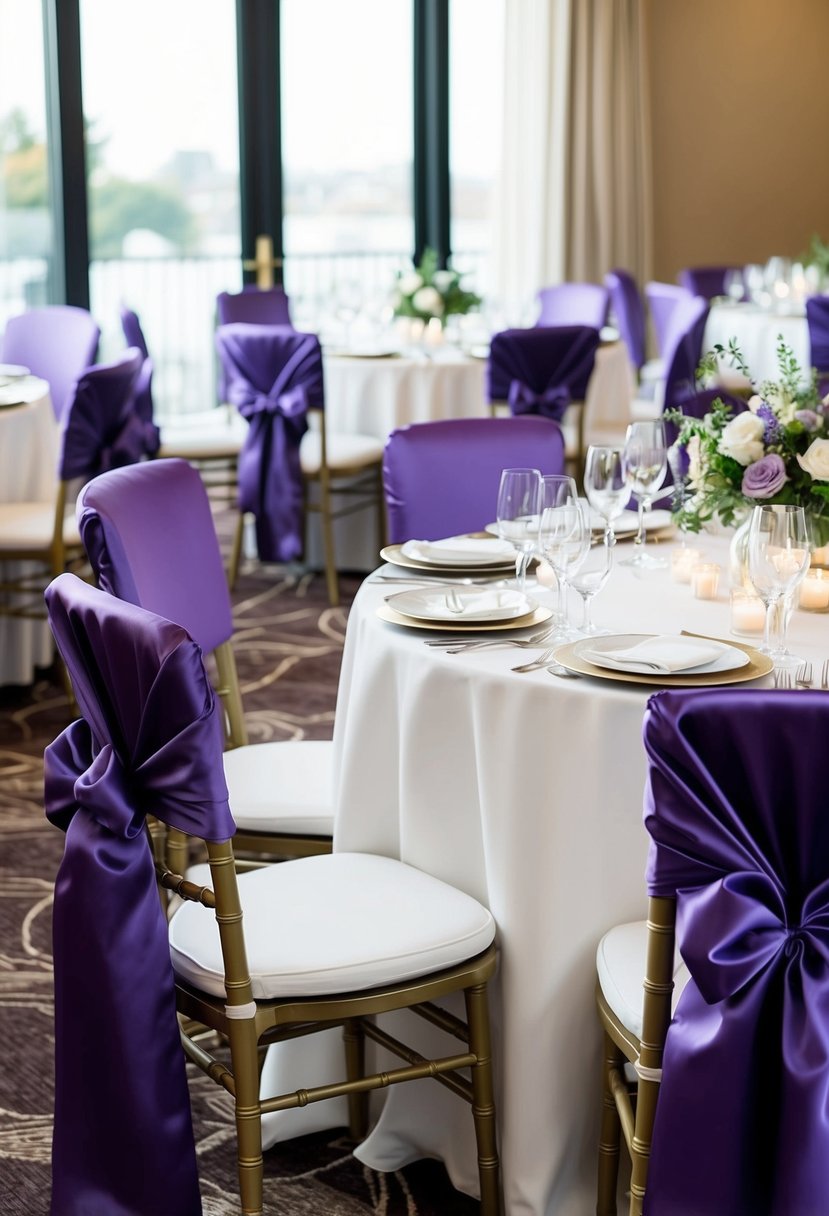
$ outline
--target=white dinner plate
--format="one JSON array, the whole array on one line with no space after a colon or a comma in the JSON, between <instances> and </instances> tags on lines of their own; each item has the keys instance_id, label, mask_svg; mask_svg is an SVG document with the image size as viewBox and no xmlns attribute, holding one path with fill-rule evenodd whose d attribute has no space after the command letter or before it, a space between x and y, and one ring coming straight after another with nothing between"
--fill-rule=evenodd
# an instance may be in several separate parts
<instances>
[{"instance_id":1,"label":"white dinner plate","mask_svg":"<svg viewBox=\"0 0 829 1216\"><path fill-rule=\"evenodd\" d=\"M584 659L596 666L625 673L644 675L659 675L680 676L690 674L704 674L734 670L746 666L750 659L745 652L727 643L688 636L658 635L616 635L584 639L575 649L576 656ZM688 655L687 664L670 670L658 670L650 663L617 660L613 657L617 652L629 650L646 641L654 643L663 643L666 648L680 649ZM690 661L695 652L700 661ZM715 657L711 657L713 650L718 652Z\"/></svg>"},{"instance_id":2,"label":"white dinner plate","mask_svg":"<svg viewBox=\"0 0 829 1216\"><path fill-rule=\"evenodd\" d=\"M364 347L365 348L356 347L354 348L346 349L336 352L338 357L344 358L365 359L380 359L399 358L401 353L399 349Z\"/></svg>"},{"instance_id":3,"label":"white dinner plate","mask_svg":"<svg viewBox=\"0 0 829 1216\"><path fill-rule=\"evenodd\" d=\"M419 630L438 631L443 633L476 634L497 631L513 631L533 628L550 620L553 614L552 607L538 605L527 615L510 620L490 622L477 622L455 619L451 621L435 621L411 617L399 613L392 608L390 603L384 603L376 607L376 615L379 619L402 627Z\"/></svg>"},{"instance_id":4,"label":"white dinner plate","mask_svg":"<svg viewBox=\"0 0 829 1216\"><path fill-rule=\"evenodd\" d=\"M27 404L21 398L21 389L13 384L7 387L0 387L0 409L11 408Z\"/></svg>"},{"instance_id":5,"label":"white dinner plate","mask_svg":"<svg viewBox=\"0 0 829 1216\"><path fill-rule=\"evenodd\" d=\"M459 566L451 566L403 556L401 543L385 546L380 552L380 558L384 561L407 569L416 570L422 574L461 576L478 573L482 576L494 576L512 574L515 570L515 557L479 565L466 564Z\"/></svg>"},{"instance_id":6,"label":"white dinner plate","mask_svg":"<svg viewBox=\"0 0 829 1216\"><path fill-rule=\"evenodd\" d=\"M467 566L479 567L492 565L501 566L515 561L515 551L510 543L501 539L479 538L467 536L456 536L434 541L409 540L400 547L402 556L414 560L442 566L460 567Z\"/></svg>"},{"instance_id":7,"label":"white dinner plate","mask_svg":"<svg viewBox=\"0 0 829 1216\"><path fill-rule=\"evenodd\" d=\"M4 380L6 381L24 378L31 374L30 369L22 365L0 363L0 381Z\"/></svg>"},{"instance_id":8,"label":"white dinner plate","mask_svg":"<svg viewBox=\"0 0 829 1216\"><path fill-rule=\"evenodd\" d=\"M537 606L536 602L517 590L480 588L463 585L420 588L402 592L386 597L386 604L399 614L421 620L466 624L511 621L529 615Z\"/></svg>"},{"instance_id":9,"label":"white dinner plate","mask_svg":"<svg viewBox=\"0 0 829 1216\"><path fill-rule=\"evenodd\" d=\"M600 645L620 648L634 645L653 635L636 634L584 639L564 645L556 649L552 657L559 664L572 672L591 677L635 685L663 687L706 687L747 682L767 675L774 669L772 660L751 646L735 643L729 647L742 652L747 658L747 663L727 670L707 670L700 668L667 674L652 672L641 674L598 666L583 657L583 650L595 649Z\"/></svg>"},{"instance_id":10,"label":"white dinner plate","mask_svg":"<svg viewBox=\"0 0 829 1216\"><path fill-rule=\"evenodd\" d=\"M638 530L638 515L636 511L625 510L613 521L614 533L618 536L635 534ZM645 514L645 532L658 531L673 525L673 516L669 510L652 510ZM604 518L597 512L591 509L590 514L591 528L595 531L604 531L606 526ZM500 535L497 521L486 525L485 531L494 536Z\"/></svg>"}]
</instances>

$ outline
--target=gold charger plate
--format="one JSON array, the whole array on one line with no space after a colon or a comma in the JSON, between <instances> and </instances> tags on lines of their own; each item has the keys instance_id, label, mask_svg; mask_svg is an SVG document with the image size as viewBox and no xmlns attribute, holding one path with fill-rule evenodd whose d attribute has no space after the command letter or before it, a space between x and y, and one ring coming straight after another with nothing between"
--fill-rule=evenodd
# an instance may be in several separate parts
<instances>
[{"instance_id":1,"label":"gold charger plate","mask_svg":"<svg viewBox=\"0 0 829 1216\"><path fill-rule=\"evenodd\" d=\"M773 661L751 646L724 639L714 639L745 653L749 659L748 664L731 670L686 674L676 673L671 675L630 673L597 666L575 654L576 649L590 639L582 638L575 642L565 644L557 649L552 656L553 660L566 669L578 674L630 684L638 684L662 687L703 687L751 681L769 674L773 669ZM623 636L645 638L657 635L642 634Z\"/></svg>"},{"instance_id":2,"label":"gold charger plate","mask_svg":"<svg viewBox=\"0 0 829 1216\"><path fill-rule=\"evenodd\" d=\"M491 573L495 577L502 577L506 573L515 573L515 560L475 565L465 564L454 566L444 563L428 563L424 561L403 556L401 544L394 544L384 547L380 552L380 556L383 561L403 567L437 575L447 574L453 577L462 577L466 575L484 576Z\"/></svg>"},{"instance_id":3,"label":"gold charger plate","mask_svg":"<svg viewBox=\"0 0 829 1216\"><path fill-rule=\"evenodd\" d=\"M376 614L381 620L409 628L439 631L446 633L472 633L522 629L542 624L552 618L553 612L551 608L544 606L539 606L532 612L516 618L491 622L471 622L461 623L455 620L445 621L437 621L407 616L397 612L386 604L376 607Z\"/></svg>"}]
</instances>

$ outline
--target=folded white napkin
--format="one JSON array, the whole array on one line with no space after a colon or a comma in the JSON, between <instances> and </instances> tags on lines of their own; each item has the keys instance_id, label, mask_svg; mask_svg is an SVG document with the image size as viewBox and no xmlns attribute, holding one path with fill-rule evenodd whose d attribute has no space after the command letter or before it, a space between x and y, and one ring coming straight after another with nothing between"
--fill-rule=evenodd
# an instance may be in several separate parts
<instances>
[{"instance_id":1,"label":"folded white napkin","mask_svg":"<svg viewBox=\"0 0 829 1216\"><path fill-rule=\"evenodd\" d=\"M448 588L444 595L434 597L435 608L443 609L447 616L470 619L487 619L516 616L529 612L533 606L529 599L521 593L513 590L484 590L456 588Z\"/></svg>"},{"instance_id":2,"label":"folded white napkin","mask_svg":"<svg viewBox=\"0 0 829 1216\"><path fill-rule=\"evenodd\" d=\"M401 550L404 557L448 564L469 564L508 561L515 557L515 551L510 543L500 539L457 536L435 541L414 540L405 543Z\"/></svg>"},{"instance_id":3,"label":"folded white napkin","mask_svg":"<svg viewBox=\"0 0 829 1216\"><path fill-rule=\"evenodd\" d=\"M676 636L660 636L646 639L633 646L606 651L585 649L581 651L581 657L598 666L623 671L642 671L667 674L690 670L713 662L730 649L727 645L705 639Z\"/></svg>"}]
</instances>

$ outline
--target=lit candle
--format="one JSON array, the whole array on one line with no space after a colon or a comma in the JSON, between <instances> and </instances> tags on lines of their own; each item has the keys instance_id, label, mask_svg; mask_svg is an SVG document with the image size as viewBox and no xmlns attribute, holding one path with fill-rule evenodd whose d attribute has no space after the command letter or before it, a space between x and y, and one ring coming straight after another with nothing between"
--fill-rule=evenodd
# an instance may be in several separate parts
<instances>
[{"instance_id":1,"label":"lit candle","mask_svg":"<svg viewBox=\"0 0 829 1216\"><path fill-rule=\"evenodd\" d=\"M424 335L424 340L427 345L435 346L443 344L443 328L440 319L432 316L427 323Z\"/></svg>"},{"instance_id":2,"label":"lit candle","mask_svg":"<svg viewBox=\"0 0 829 1216\"><path fill-rule=\"evenodd\" d=\"M704 555L702 550L695 548L684 548L680 547L674 549L671 554L671 572L674 582L690 584L693 567L701 561Z\"/></svg>"},{"instance_id":3,"label":"lit candle","mask_svg":"<svg viewBox=\"0 0 829 1216\"><path fill-rule=\"evenodd\" d=\"M811 555L811 567L829 567L829 544L812 550Z\"/></svg>"},{"instance_id":4,"label":"lit candle","mask_svg":"<svg viewBox=\"0 0 829 1216\"><path fill-rule=\"evenodd\" d=\"M557 582L555 573L551 566L544 560L540 560L535 571L537 582L543 586L552 588L555 587Z\"/></svg>"},{"instance_id":5,"label":"lit candle","mask_svg":"<svg viewBox=\"0 0 829 1216\"><path fill-rule=\"evenodd\" d=\"M691 570L691 583L694 596L701 599L715 599L717 595L720 571L720 565L713 563L698 563Z\"/></svg>"},{"instance_id":6,"label":"lit candle","mask_svg":"<svg viewBox=\"0 0 829 1216\"><path fill-rule=\"evenodd\" d=\"M799 608L814 611L824 611L829 609L829 573L821 569L808 571L800 585L799 602Z\"/></svg>"},{"instance_id":7,"label":"lit candle","mask_svg":"<svg viewBox=\"0 0 829 1216\"><path fill-rule=\"evenodd\" d=\"M759 597L741 588L736 588L731 590L731 632L746 635L758 635L763 633L765 622L765 606Z\"/></svg>"}]
</instances>

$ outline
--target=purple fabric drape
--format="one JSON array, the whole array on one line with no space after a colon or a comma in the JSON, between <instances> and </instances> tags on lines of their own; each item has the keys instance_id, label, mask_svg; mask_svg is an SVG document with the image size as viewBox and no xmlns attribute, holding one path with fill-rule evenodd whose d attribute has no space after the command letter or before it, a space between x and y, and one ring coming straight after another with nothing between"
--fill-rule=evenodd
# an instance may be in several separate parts
<instances>
[{"instance_id":1,"label":"purple fabric drape","mask_svg":"<svg viewBox=\"0 0 829 1216\"><path fill-rule=\"evenodd\" d=\"M647 1216L825 1216L829 1206L829 822L825 802L825 743L829 729L829 698L822 692L706 690L652 696L643 728L650 773L645 798L645 822L652 839L647 884L652 895L677 895L677 942L692 977L680 999L667 1037L645 1204Z\"/></svg>"},{"instance_id":2,"label":"purple fabric drape","mask_svg":"<svg viewBox=\"0 0 829 1216\"><path fill-rule=\"evenodd\" d=\"M239 459L239 509L255 514L258 552L262 560L283 562L297 559L303 552L303 488L299 450L300 442L308 426L307 410L324 404L322 358L318 338L282 327L238 323L218 327L216 339L227 387L227 400L239 409L250 425Z\"/></svg>"},{"instance_id":3,"label":"purple fabric drape","mask_svg":"<svg viewBox=\"0 0 829 1216\"><path fill-rule=\"evenodd\" d=\"M501 331L493 336L487 368L487 392L489 401L507 401L513 414L534 413L560 422L571 400L584 399L600 338L597 329L586 326L552 326Z\"/></svg>"},{"instance_id":4,"label":"purple fabric drape","mask_svg":"<svg viewBox=\"0 0 829 1216\"><path fill-rule=\"evenodd\" d=\"M132 409L132 393L141 365L141 355L137 349L129 349L114 363L90 367L78 379L64 416L59 472L61 479L87 478L112 468L136 462L144 455L144 437Z\"/></svg>"},{"instance_id":5,"label":"purple fabric drape","mask_svg":"<svg viewBox=\"0 0 829 1216\"><path fill-rule=\"evenodd\" d=\"M630 360L638 372L645 362L646 352L646 322L644 304L636 281L630 273L622 269L617 269L605 275L605 284L608 288L612 313L621 336L628 350Z\"/></svg>"},{"instance_id":6,"label":"purple fabric drape","mask_svg":"<svg viewBox=\"0 0 829 1216\"><path fill-rule=\"evenodd\" d=\"M806 311L810 345L810 365L818 370L819 390L823 396L829 391L829 299L825 296L814 296L806 300Z\"/></svg>"},{"instance_id":7,"label":"purple fabric drape","mask_svg":"<svg viewBox=\"0 0 829 1216\"><path fill-rule=\"evenodd\" d=\"M166 927L144 824L149 811L170 825L212 839L227 839L234 831L223 774L221 722L198 648L182 628L108 595L66 573L45 592L51 625L83 714L45 752L45 803L48 819L66 832L65 850L56 881L54 911L56 1089L51 1213L57 1216L194 1216L201 1212L187 1081L175 1014L175 998Z\"/></svg>"}]
</instances>

